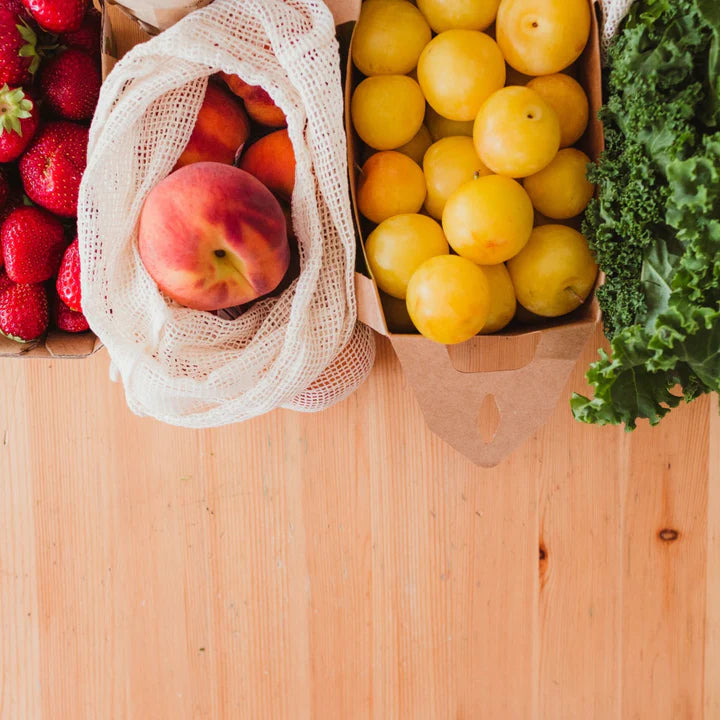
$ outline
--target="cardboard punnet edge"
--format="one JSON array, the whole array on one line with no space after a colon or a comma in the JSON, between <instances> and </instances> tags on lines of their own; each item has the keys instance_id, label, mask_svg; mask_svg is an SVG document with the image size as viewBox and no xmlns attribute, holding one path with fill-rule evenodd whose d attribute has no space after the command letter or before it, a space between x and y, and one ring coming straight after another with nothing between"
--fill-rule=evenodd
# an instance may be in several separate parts
<instances>
[{"instance_id":1,"label":"cardboard punnet edge","mask_svg":"<svg viewBox=\"0 0 720 720\"><path fill-rule=\"evenodd\" d=\"M488 372L466 373L455 368L446 347L415 334L395 334L388 330L375 280L363 273L356 272L356 290L359 319L389 339L402 365L407 379L414 391L428 425L435 433L478 465L489 467L497 465L545 422L556 406L572 369L601 316L594 293L583 306L565 318L538 328L516 329L494 335L476 336L465 343L472 353L495 354L517 335L531 336L536 343L534 356L526 366L514 370L500 369ZM601 103L601 70L597 0L588 0L591 11L591 27L589 40L579 62L579 79L590 99L591 117L583 142L590 157L595 160L603 148L602 126L596 115ZM355 220L360 235L361 221L357 210L355 168L357 161L357 141L349 114L350 100L357 76L348 53L345 93L349 175ZM492 396L499 414L499 422L491 439L487 443L481 433L478 420L480 409L487 396ZM367 266L362 236L358 250ZM359 2L353 2L357 10L355 18L359 15ZM599 276L596 286L603 281Z\"/></svg>"},{"instance_id":2,"label":"cardboard punnet edge","mask_svg":"<svg viewBox=\"0 0 720 720\"><path fill-rule=\"evenodd\" d=\"M90 331L83 333L75 334L54 330L50 330L44 338L38 341L27 343L19 343L0 336L0 357L13 357L25 359L29 358L76 359L86 358L98 352L103 346L97 337ZM106 75L105 70L105 53L106 43L111 41L111 34L105 27L109 22L107 14L103 12L102 43L102 55L103 79Z\"/></svg>"}]
</instances>

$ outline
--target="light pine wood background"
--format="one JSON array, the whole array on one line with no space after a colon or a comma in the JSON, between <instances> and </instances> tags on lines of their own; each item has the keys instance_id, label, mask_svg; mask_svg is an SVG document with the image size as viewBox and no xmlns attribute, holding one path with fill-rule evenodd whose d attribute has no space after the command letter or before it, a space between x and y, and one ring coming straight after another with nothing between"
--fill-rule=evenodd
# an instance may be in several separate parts
<instances>
[{"instance_id":1,"label":"light pine wood background","mask_svg":"<svg viewBox=\"0 0 720 720\"><path fill-rule=\"evenodd\" d=\"M106 352L85 361L0 360L0 720L720 720L720 424L716 399L704 398L673 412L658 428L642 427L634 433L579 425L569 416L568 393L585 388L583 372L602 339L599 332L589 343L549 424L493 471L477 468L429 432L387 341L379 340L377 364L368 382L350 399L319 416L280 411L244 424L212 431L187 431L132 416L126 408L121 387L109 382Z\"/></svg>"},{"instance_id":2,"label":"light pine wood background","mask_svg":"<svg viewBox=\"0 0 720 720\"><path fill-rule=\"evenodd\" d=\"M86 361L1 360L0 371L0 716L4 720L368 719L577 720L720 719L720 424L716 403L707 397L675 411L657 428L635 431L583 426L571 420L566 400L570 390L584 388L582 370L594 354L600 335L591 340L551 421L510 458L493 470L478 469L429 432L386 340L380 340L377 365L367 383L350 399L320 416L281 412L213 432L176 429L130 415L120 387L109 382L106 351ZM660 539L663 529L678 532L675 541Z\"/></svg>"}]
</instances>

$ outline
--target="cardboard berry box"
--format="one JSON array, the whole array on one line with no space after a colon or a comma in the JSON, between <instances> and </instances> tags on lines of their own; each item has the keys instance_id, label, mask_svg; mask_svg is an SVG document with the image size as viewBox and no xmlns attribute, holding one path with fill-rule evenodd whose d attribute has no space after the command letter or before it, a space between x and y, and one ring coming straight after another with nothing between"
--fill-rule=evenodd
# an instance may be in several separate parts
<instances>
[{"instance_id":1,"label":"cardboard berry box","mask_svg":"<svg viewBox=\"0 0 720 720\"><path fill-rule=\"evenodd\" d=\"M388 329L377 286L370 273L364 251L362 224L355 199L357 171L361 163L359 141L352 127L349 110L351 94L362 77L353 66L348 52L345 93L350 183L359 238L360 271L355 275L359 319L389 339L402 365L406 379L413 389L430 429L478 465L495 466L543 424L554 409L582 350L600 317L600 310L593 293L581 307L568 315L536 325L523 325L514 320L506 330L493 335L479 335L457 346L447 347L415 334L396 334ZM590 123L579 145L592 159L596 159L603 148L602 126L597 117L601 102L601 72L597 0L588 0L591 7L591 28L588 43L577 65L577 78L587 93L590 104ZM344 0L344 13L356 19L360 9L360 0Z\"/></svg>"},{"instance_id":2,"label":"cardboard berry box","mask_svg":"<svg viewBox=\"0 0 720 720\"><path fill-rule=\"evenodd\" d=\"M103 345L91 331L77 334L68 333L52 329L44 337L36 341L27 343L19 343L4 337L0 335L0 357L35 358L77 359L85 358L96 353ZM106 63L105 57L106 51L105 43L112 37L103 27L103 79L106 75L105 69ZM107 23L107 18L104 13L103 24Z\"/></svg>"}]
</instances>

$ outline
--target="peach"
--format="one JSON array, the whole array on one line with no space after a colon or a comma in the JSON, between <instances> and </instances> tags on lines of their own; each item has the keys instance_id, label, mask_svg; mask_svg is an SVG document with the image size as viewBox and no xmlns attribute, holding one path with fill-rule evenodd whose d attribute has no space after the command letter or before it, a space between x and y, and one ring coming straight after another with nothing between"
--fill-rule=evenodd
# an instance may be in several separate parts
<instances>
[{"instance_id":1,"label":"peach","mask_svg":"<svg viewBox=\"0 0 720 720\"><path fill-rule=\"evenodd\" d=\"M247 113L252 119L260 124L270 127L283 127L287 125L287 120L285 114L274 102L268 93L261 87L248 84L237 75L231 75L224 73L219 73L231 91L237 96L243 99Z\"/></svg>"},{"instance_id":2,"label":"peach","mask_svg":"<svg viewBox=\"0 0 720 720\"><path fill-rule=\"evenodd\" d=\"M250 132L250 123L244 110L234 97L223 89L211 83L207 87L205 98L199 112L195 127L187 144L176 165L176 169L193 163L210 161L233 164L238 151L246 142Z\"/></svg>"},{"instance_id":3,"label":"peach","mask_svg":"<svg viewBox=\"0 0 720 720\"><path fill-rule=\"evenodd\" d=\"M247 148L240 159L239 167L255 176L272 191L287 201L291 198L295 180L295 158L293 148L286 129L282 129L271 133L261 138Z\"/></svg>"},{"instance_id":4,"label":"peach","mask_svg":"<svg viewBox=\"0 0 720 720\"><path fill-rule=\"evenodd\" d=\"M272 291L279 285L287 271L290 258L285 217L278 201L263 184L247 172L223 163L205 162L190 165L172 173L153 188L145 200L139 222L139 252L146 269L161 290L173 300L190 308L209 311L242 305Z\"/></svg>"}]
</instances>

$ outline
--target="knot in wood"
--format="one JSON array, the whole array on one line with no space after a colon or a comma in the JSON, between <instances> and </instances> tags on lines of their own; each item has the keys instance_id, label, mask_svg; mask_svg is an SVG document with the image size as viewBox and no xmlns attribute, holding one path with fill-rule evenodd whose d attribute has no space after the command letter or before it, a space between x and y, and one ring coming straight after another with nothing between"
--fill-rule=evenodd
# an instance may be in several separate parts
<instances>
[{"instance_id":1,"label":"knot in wood","mask_svg":"<svg viewBox=\"0 0 720 720\"><path fill-rule=\"evenodd\" d=\"M680 533L676 530L671 528L665 528L659 531L658 536L662 541L667 542L672 542L678 539Z\"/></svg>"}]
</instances>

